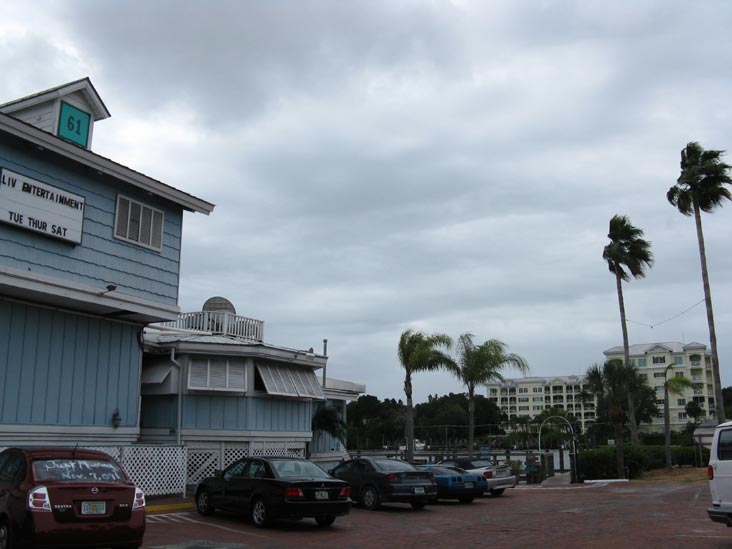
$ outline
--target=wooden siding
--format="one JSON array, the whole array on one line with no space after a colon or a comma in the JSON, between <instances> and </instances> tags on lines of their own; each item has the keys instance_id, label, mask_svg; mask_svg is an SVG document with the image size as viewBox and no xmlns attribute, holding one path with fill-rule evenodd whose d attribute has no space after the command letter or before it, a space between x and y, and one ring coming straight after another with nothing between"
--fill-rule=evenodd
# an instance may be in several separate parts
<instances>
[{"instance_id":1,"label":"wooden siding","mask_svg":"<svg viewBox=\"0 0 732 549\"><path fill-rule=\"evenodd\" d=\"M311 428L311 402L301 401L277 398L240 397L212 395L189 395L183 395L183 429L194 429L303 432L309 432ZM145 427L175 427L175 413L170 414L170 401L166 401L164 397L145 397ZM165 417L170 418L171 424L164 424Z\"/></svg>"},{"instance_id":2,"label":"wooden siding","mask_svg":"<svg viewBox=\"0 0 732 549\"><path fill-rule=\"evenodd\" d=\"M83 196L86 201L81 245L75 245L0 222L0 263L13 267L104 289L109 284L116 284L118 292L170 305L177 303L182 222L182 209L170 202L142 193L131 187L86 169L80 169L71 163L37 150L14 145L6 138L0 138L0 166L40 181ZM161 253L113 238L116 202L119 193L164 211L163 246Z\"/></svg>"},{"instance_id":3,"label":"wooden siding","mask_svg":"<svg viewBox=\"0 0 732 549\"><path fill-rule=\"evenodd\" d=\"M11 114L12 116L52 134L56 133L54 125L55 121L55 106L53 102L46 102Z\"/></svg>"},{"instance_id":4,"label":"wooden siding","mask_svg":"<svg viewBox=\"0 0 732 549\"><path fill-rule=\"evenodd\" d=\"M118 408L122 420L121 427L136 427L137 419L141 354L137 338L141 327L0 300L0 424L64 425L110 427L113 411Z\"/></svg>"}]
</instances>

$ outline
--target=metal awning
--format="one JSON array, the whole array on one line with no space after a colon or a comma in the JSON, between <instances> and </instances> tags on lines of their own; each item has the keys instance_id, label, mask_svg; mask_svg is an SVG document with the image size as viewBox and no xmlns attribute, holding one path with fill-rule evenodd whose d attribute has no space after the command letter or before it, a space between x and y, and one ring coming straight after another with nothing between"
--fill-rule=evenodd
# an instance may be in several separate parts
<instances>
[{"instance_id":1,"label":"metal awning","mask_svg":"<svg viewBox=\"0 0 732 549\"><path fill-rule=\"evenodd\" d=\"M268 394L283 396L304 398L321 399L325 398L321 387L313 370L302 368L261 363L257 362L256 367L263 381Z\"/></svg>"}]
</instances>

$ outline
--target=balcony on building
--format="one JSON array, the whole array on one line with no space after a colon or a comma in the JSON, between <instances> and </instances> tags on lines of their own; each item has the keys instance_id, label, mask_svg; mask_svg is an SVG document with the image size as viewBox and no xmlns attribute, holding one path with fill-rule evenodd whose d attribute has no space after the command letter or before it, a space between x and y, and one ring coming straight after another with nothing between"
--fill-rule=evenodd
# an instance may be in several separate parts
<instances>
[{"instance_id":1,"label":"balcony on building","mask_svg":"<svg viewBox=\"0 0 732 549\"><path fill-rule=\"evenodd\" d=\"M167 327L179 330L189 330L199 332L205 332L217 335L232 337L248 343L263 343L263 321L238 315L230 302L224 298L214 297L205 302L202 311L194 312L180 313L177 320L155 324L158 326Z\"/></svg>"}]
</instances>

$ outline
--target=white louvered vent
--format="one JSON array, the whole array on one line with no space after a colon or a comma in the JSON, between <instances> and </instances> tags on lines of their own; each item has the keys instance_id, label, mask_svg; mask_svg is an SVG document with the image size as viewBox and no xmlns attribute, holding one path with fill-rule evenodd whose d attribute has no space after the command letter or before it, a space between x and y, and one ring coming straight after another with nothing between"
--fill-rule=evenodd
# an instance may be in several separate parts
<instances>
[{"instance_id":1,"label":"white louvered vent","mask_svg":"<svg viewBox=\"0 0 732 549\"><path fill-rule=\"evenodd\" d=\"M162 238L164 219L163 212L120 195L118 195L115 228L114 234L116 238L159 251L162 249Z\"/></svg>"}]
</instances>

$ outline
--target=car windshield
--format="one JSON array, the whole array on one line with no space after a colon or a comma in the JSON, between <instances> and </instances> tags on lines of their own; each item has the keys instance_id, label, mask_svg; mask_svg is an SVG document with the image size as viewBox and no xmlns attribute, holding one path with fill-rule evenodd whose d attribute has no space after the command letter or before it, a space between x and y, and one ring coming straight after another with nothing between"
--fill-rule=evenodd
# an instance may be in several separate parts
<instances>
[{"instance_id":1,"label":"car windshield","mask_svg":"<svg viewBox=\"0 0 732 549\"><path fill-rule=\"evenodd\" d=\"M272 466L279 478L294 478L298 477L317 478L331 478L328 474L312 462L300 460L274 460L270 462Z\"/></svg>"},{"instance_id":2,"label":"car windshield","mask_svg":"<svg viewBox=\"0 0 732 549\"><path fill-rule=\"evenodd\" d=\"M487 467L493 467L494 463L489 460L475 460L469 463L473 464L472 465L472 468Z\"/></svg>"},{"instance_id":3,"label":"car windshield","mask_svg":"<svg viewBox=\"0 0 732 549\"><path fill-rule=\"evenodd\" d=\"M43 481L87 481L126 482L126 477L117 464L111 461L100 459L57 458L37 460L33 461L33 469L36 480Z\"/></svg>"},{"instance_id":4,"label":"car windshield","mask_svg":"<svg viewBox=\"0 0 732 549\"><path fill-rule=\"evenodd\" d=\"M384 472L393 472L414 471L417 469L409 463L395 460L383 459L379 460L373 460L374 465L380 470Z\"/></svg>"}]
</instances>

